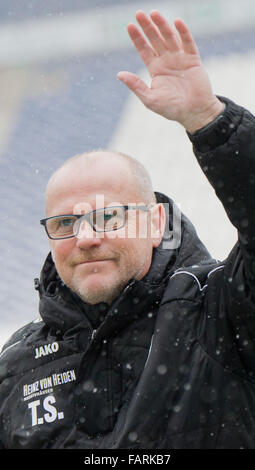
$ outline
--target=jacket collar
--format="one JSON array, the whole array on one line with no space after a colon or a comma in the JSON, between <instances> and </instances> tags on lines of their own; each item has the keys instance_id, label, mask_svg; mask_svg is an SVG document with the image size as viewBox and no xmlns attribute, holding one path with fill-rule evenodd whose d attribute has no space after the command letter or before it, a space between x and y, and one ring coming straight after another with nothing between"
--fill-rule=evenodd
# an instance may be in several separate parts
<instances>
[{"instance_id":1,"label":"jacket collar","mask_svg":"<svg viewBox=\"0 0 255 470\"><path fill-rule=\"evenodd\" d=\"M89 305L81 299L61 282L56 271L51 255L49 254L44 265L42 272L40 286L40 303L39 307L40 313L43 319L48 326L62 332L75 328L75 329L86 328L96 329L101 322L103 326L102 332L102 336L107 337L111 332L115 332L142 315L154 311L163 294L165 284L168 278L167 259L162 257L162 253L155 252L153 257L152 270L147 276L140 280L131 279L121 294L113 303L110 307L106 304L101 302L95 305ZM154 270L156 275L152 275Z\"/></svg>"}]
</instances>

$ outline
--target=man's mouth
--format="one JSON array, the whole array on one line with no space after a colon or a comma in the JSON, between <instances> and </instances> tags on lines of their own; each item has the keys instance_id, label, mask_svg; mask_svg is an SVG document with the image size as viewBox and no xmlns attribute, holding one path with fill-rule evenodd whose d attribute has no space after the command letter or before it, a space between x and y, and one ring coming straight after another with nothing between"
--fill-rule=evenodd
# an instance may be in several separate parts
<instances>
[{"instance_id":1,"label":"man's mouth","mask_svg":"<svg viewBox=\"0 0 255 470\"><path fill-rule=\"evenodd\" d=\"M111 259L91 259L93 260L88 260L82 261L76 264L85 264L96 263L100 263L104 262L111 261Z\"/></svg>"}]
</instances>

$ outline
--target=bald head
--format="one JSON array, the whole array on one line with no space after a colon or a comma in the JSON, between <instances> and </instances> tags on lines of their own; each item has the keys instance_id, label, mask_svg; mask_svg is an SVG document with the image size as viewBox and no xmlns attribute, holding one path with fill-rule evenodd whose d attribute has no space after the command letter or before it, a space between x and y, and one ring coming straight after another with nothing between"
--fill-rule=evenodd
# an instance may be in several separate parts
<instances>
[{"instance_id":1,"label":"bald head","mask_svg":"<svg viewBox=\"0 0 255 470\"><path fill-rule=\"evenodd\" d=\"M55 188L55 186L68 179L70 183L73 179L73 189L75 186L75 179L80 178L90 173L92 180L100 175L104 176L109 171L122 181L121 191L124 179L127 190L130 186L130 199L126 203L133 201L132 197L135 190L136 198L147 205L155 203L155 197L150 176L146 169L139 161L132 157L122 153L106 151L107 150L96 150L90 152L79 154L72 157L67 160L54 172L49 181L46 190L46 212L52 192ZM101 191L104 192L104 187ZM107 187L107 180L105 183Z\"/></svg>"}]
</instances>

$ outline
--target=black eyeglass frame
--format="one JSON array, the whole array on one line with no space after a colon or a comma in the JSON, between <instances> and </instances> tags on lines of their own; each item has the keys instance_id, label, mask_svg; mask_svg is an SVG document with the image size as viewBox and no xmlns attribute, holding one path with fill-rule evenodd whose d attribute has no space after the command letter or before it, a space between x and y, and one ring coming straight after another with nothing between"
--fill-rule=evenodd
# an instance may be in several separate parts
<instances>
[{"instance_id":1,"label":"black eyeglass frame","mask_svg":"<svg viewBox=\"0 0 255 470\"><path fill-rule=\"evenodd\" d=\"M120 206L111 206L98 209L91 211L85 214L64 214L56 216L53 216L46 218L40 220L40 224L44 226L47 235L50 239L54 240L58 240L72 238L76 237L78 235L80 228L80 222L78 226L75 234L63 237L52 237L49 233L47 227L47 221L54 218L71 217L76 217L78 220L82 218L87 221L95 232L103 233L110 231L119 230L125 226L126 222L126 211L131 210L136 210L149 211L151 207L145 206L138 206L122 205ZM102 210L109 209L113 209L116 208L122 208L124 212L123 223L118 229L101 230L97 230L93 224L90 219L92 214Z\"/></svg>"}]
</instances>

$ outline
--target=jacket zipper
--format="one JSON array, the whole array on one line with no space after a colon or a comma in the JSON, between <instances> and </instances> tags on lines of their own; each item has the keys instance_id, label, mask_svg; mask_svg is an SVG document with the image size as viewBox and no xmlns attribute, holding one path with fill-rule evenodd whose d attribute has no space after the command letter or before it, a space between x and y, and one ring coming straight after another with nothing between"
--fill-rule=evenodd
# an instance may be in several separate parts
<instances>
[{"instance_id":1,"label":"jacket zipper","mask_svg":"<svg viewBox=\"0 0 255 470\"><path fill-rule=\"evenodd\" d=\"M97 331L97 329L93 329L92 332L91 336L91 340L93 340Z\"/></svg>"}]
</instances>

